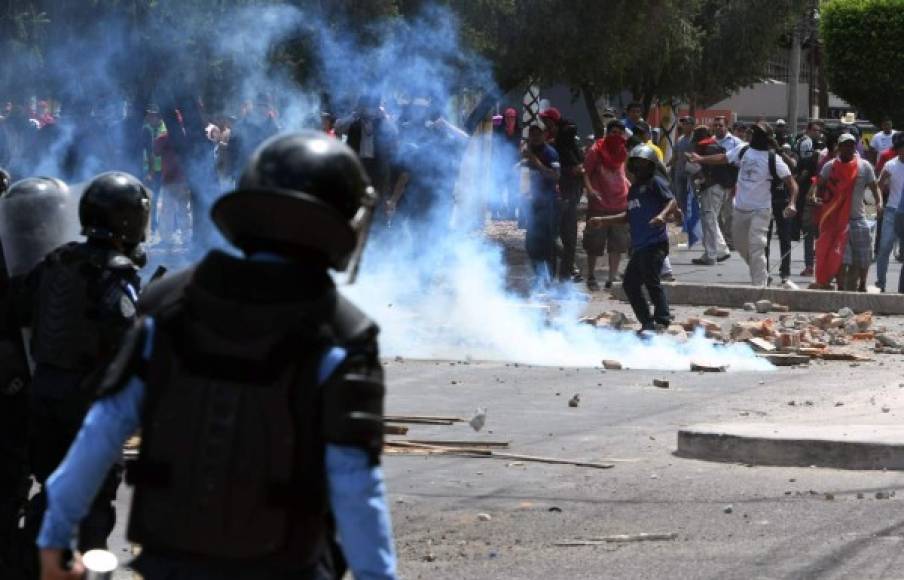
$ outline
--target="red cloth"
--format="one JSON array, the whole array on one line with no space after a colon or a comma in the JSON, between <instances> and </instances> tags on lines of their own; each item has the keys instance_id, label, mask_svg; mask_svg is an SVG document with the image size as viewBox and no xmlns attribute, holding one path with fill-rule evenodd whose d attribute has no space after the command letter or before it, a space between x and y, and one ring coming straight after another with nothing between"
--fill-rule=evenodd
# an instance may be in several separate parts
<instances>
[{"instance_id":1,"label":"red cloth","mask_svg":"<svg viewBox=\"0 0 904 580\"><path fill-rule=\"evenodd\" d=\"M584 168L594 190L601 194L600 199L588 194L589 209L593 211L611 213L619 213L627 210L627 195L630 185L625 174L625 163L628 154L625 145L625 140L617 136L609 136L599 140L588 150L584 163Z\"/></svg>"},{"instance_id":2,"label":"red cloth","mask_svg":"<svg viewBox=\"0 0 904 580\"><path fill-rule=\"evenodd\" d=\"M879 156L877 160L876 169L876 175L880 174L885 164L892 159L897 156L896 150L892 147L882 152Z\"/></svg>"},{"instance_id":3,"label":"red cloth","mask_svg":"<svg viewBox=\"0 0 904 580\"><path fill-rule=\"evenodd\" d=\"M166 132L155 139L153 145L153 152L155 156L159 156L162 160L161 183L165 185L181 184L185 182L185 178L180 159L169 142L169 135Z\"/></svg>"},{"instance_id":4,"label":"red cloth","mask_svg":"<svg viewBox=\"0 0 904 580\"><path fill-rule=\"evenodd\" d=\"M548 119L553 122L558 123L561 119L561 114L559 110L554 107L550 107L539 114L540 118L544 119Z\"/></svg>"},{"instance_id":5,"label":"red cloth","mask_svg":"<svg viewBox=\"0 0 904 580\"><path fill-rule=\"evenodd\" d=\"M855 155L850 162L842 162L840 158L833 161L829 178L824 184L826 193L823 206L819 214L819 236L816 241L815 272L816 284L827 285L838 273L842 265L845 249L848 239L850 214L852 202L852 195L859 168L859 158Z\"/></svg>"}]
</instances>

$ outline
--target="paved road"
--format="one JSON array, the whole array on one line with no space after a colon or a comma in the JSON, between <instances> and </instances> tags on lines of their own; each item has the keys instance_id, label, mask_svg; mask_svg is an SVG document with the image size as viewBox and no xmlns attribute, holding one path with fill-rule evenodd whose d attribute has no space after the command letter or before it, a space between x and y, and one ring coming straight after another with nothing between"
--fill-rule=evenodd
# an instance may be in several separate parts
<instances>
[{"instance_id":1,"label":"paved road","mask_svg":"<svg viewBox=\"0 0 904 580\"><path fill-rule=\"evenodd\" d=\"M387 360L388 412L469 415L477 405L489 408L487 427L477 435L466 424L449 427L413 427L408 438L482 438L510 440L512 452L590 460L627 459L609 470L457 457L388 456L384 459L403 578L500 578L523 579L596 578L704 578L716 580L764 578L904 578L904 514L899 499L874 500L876 491L894 492L904 487L904 474L797 468L765 468L684 460L673 456L678 425L715 421L898 422L904 410L900 357L852 367L847 363L826 363L807 370L785 370L756 374L702 374L515 366L504 363ZM580 537L641 532L678 533L676 541L584 547L554 547L553 542ZM653 377L671 380L669 391L651 387ZM582 396L580 408L568 408L566 400L576 392ZM119 506L122 515L129 495L121 491ZM479 513L491 514L491 521L479 521Z\"/></svg>"},{"instance_id":2,"label":"paved road","mask_svg":"<svg viewBox=\"0 0 904 580\"><path fill-rule=\"evenodd\" d=\"M408 438L485 438L511 441L511 452L588 460L623 459L607 470L486 459L390 455L384 459L403 578L496 579L700 578L717 580L842 578L873 579L904 578L904 492L899 498L875 499L876 492L892 494L904 488L904 473L756 467L679 459L673 455L677 427L697 422L766 421L822 424L898 423L904 413L902 356L889 356L868 364L822 363L807 369L783 369L765 373L698 374L524 366L501 362L387 361L389 413L470 415L477 406L489 408L487 427L477 435L466 424L449 427L413 427ZM679 280L745 283L746 269L738 257L710 269L689 264L699 251L673 249L672 260ZM587 547L556 547L554 542L576 538L642 532L679 534L677 540ZM590 308L630 310L599 297ZM123 490L117 503L123 522L129 491ZM670 390L652 387L654 377L671 380ZM801 248L795 249L793 272L802 270ZM581 407L568 408L567 399L580 392ZM884 318L876 322L900 328L900 319ZM679 319L702 310L678 307ZM896 280L900 265L893 263L890 280ZM120 542L113 548L125 556L127 548ZM491 515L489 522L478 519L481 512Z\"/></svg>"}]
</instances>

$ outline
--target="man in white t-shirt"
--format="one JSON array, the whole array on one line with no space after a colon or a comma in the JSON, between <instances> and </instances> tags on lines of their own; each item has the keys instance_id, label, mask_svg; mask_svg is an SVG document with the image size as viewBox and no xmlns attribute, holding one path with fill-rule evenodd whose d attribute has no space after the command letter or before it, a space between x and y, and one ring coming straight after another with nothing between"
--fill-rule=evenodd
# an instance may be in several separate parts
<instances>
[{"instance_id":1,"label":"man in white t-shirt","mask_svg":"<svg viewBox=\"0 0 904 580\"><path fill-rule=\"evenodd\" d=\"M893 138L897 131L894 131L891 118L884 117L880 125L881 131L875 134L870 141L870 161L875 165L879 157L883 152L892 147L893 143Z\"/></svg>"},{"instance_id":2,"label":"man in white t-shirt","mask_svg":"<svg viewBox=\"0 0 904 580\"><path fill-rule=\"evenodd\" d=\"M695 154L690 156L690 161L705 164L722 164L729 163L739 168L732 219L733 237L736 249L749 267L752 285L762 287L768 284L766 252L768 227L772 217L772 181L778 179L783 182L790 198L783 215L789 219L796 214L797 185L788 166L774 150L774 141L771 128L763 122L752 126L752 136L750 144L736 147L727 153L703 157ZM770 168L770 159L774 159L774 168Z\"/></svg>"},{"instance_id":3,"label":"man in white t-shirt","mask_svg":"<svg viewBox=\"0 0 904 580\"><path fill-rule=\"evenodd\" d=\"M895 228L896 214L904 209L901 204L902 192L904 188L904 134L898 133L893 137L893 147L898 155L884 164L879 179L879 187L886 199L884 212L882 216L882 224L877 259L877 280L876 285L880 290L885 291L886 285L886 279L890 256L897 238Z\"/></svg>"}]
</instances>

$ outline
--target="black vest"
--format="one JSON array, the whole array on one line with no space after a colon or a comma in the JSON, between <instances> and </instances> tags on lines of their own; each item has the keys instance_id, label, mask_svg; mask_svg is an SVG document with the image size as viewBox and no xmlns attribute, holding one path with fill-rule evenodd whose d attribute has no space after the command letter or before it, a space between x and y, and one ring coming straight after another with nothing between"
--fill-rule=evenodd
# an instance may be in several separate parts
<instances>
[{"instance_id":1,"label":"black vest","mask_svg":"<svg viewBox=\"0 0 904 580\"><path fill-rule=\"evenodd\" d=\"M88 372L102 365L115 354L123 335L131 326L136 316L137 291L140 282L135 265L129 258L111 249L84 243L70 243L51 252L38 267L37 298L33 320L32 355L36 363L76 372Z\"/></svg>"},{"instance_id":2,"label":"black vest","mask_svg":"<svg viewBox=\"0 0 904 580\"><path fill-rule=\"evenodd\" d=\"M309 565L322 558L331 531L325 477L321 390L316 376L325 350L338 342L332 326L340 299L326 273L312 275L291 264L251 262L213 251L195 269L177 274L150 287L139 306L155 320L153 352L143 372L147 387L139 460L129 470L129 481L135 485L128 537L153 552L228 560Z\"/></svg>"}]
</instances>

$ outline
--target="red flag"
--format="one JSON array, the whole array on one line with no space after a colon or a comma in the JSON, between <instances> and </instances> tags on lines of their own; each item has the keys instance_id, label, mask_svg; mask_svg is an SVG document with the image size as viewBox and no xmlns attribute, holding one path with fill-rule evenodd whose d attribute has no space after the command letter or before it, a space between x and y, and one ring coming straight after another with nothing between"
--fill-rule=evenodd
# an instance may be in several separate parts
<instances>
[{"instance_id":1,"label":"red flag","mask_svg":"<svg viewBox=\"0 0 904 580\"><path fill-rule=\"evenodd\" d=\"M818 285L827 286L838 273L843 263L844 252L848 239L850 214L854 184L858 174L859 159L856 155L850 162L844 162L839 158L833 159L830 174L824 185L825 191L824 204L819 217L819 236L816 242L816 261L815 278Z\"/></svg>"}]
</instances>

